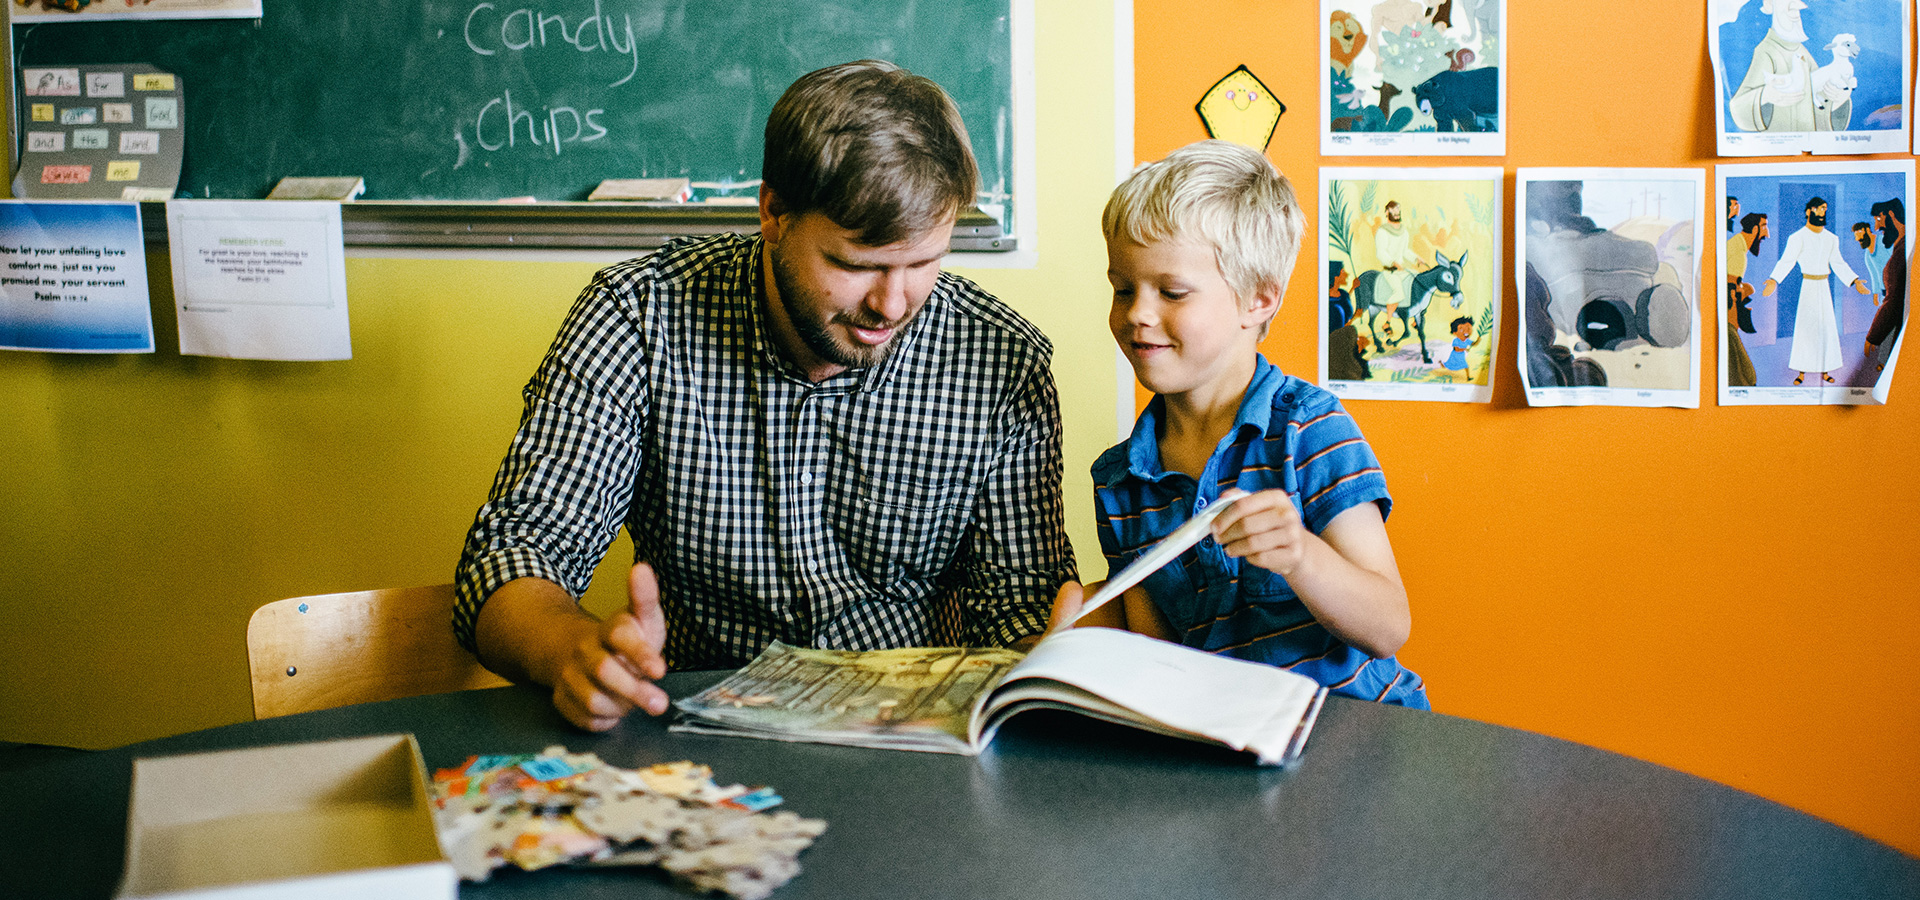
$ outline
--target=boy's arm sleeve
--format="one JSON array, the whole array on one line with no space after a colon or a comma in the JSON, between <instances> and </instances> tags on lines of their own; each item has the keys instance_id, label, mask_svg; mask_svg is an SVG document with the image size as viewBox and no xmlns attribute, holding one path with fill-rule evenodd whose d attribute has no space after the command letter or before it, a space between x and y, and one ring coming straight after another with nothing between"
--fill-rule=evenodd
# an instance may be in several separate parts
<instances>
[{"instance_id":1,"label":"boy's arm sleeve","mask_svg":"<svg viewBox=\"0 0 1920 900\"><path fill-rule=\"evenodd\" d=\"M1303 520L1312 533L1321 534L1336 515L1363 502L1377 502L1384 520L1391 511L1391 500L1380 463L1354 421L1335 398L1328 396L1329 404L1302 417L1295 452Z\"/></svg>"}]
</instances>

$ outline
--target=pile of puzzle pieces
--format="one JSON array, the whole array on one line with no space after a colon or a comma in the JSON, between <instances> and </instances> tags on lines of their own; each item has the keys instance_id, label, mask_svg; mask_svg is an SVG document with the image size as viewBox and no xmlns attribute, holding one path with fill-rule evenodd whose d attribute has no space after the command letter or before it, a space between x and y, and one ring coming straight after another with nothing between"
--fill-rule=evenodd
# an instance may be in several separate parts
<instances>
[{"instance_id":1,"label":"pile of puzzle pieces","mask_svg":"<svg viewBox=\"0 0 1920 900\"><path fill-rule=\"evenodd\" d=\"M825 831L826 822L770 809L783 801L772 789L716 785L707 767L688 762L665 763L634 771L610 765L591 754L573 754L558 746L537 755L473 756L461 765L436 772L433 780L434 806L441 845L463 879L485 882L494 868L511 864L530 871L560 864L656 866L698 890L719 892L744 900L759 900L800 873L797 856Z\"/></svg>"}]
</instances>

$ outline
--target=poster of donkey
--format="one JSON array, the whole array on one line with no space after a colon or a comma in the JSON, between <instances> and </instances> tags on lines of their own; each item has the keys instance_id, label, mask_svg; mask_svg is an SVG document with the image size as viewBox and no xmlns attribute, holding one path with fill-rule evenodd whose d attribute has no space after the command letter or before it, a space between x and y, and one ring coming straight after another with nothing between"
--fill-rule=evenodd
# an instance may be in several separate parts
<instances>
[{"instance_id":1,"label":"poster of donkey","mask_svg":"<svg viewBox=\"0 0 1920 900\"><path fill-rule=\"evenodd\" d=\"M1322 230L1320 383L1344 398L1488 402L1492 395L1492 370L1500 304L1502 169L1477 167L1440 169L1323 168L1320 187Z\"/></svg>"}]
</instances>

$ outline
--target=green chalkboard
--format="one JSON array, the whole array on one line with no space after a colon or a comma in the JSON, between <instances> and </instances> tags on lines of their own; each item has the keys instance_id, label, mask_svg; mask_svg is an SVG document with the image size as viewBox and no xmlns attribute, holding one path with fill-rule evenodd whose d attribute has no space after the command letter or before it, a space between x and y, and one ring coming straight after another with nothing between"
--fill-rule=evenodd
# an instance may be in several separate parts
<instances>
[{"instance_id":1,"label":"green chalkboard","mask_svg":"<svg viewBox=\"0 0 1920 900\"><path fill-rule=\"evenodd\" d=\"M283 176L362 175L368 200L468 201L530 196L542 201L581 201L604 178L688 177L704 187L699 196L753 193L736 185L759 178L765 115L793 78L821 66L861 58L885 58L939 82L956 98L982 167L982 206L1010 208L1012 52L1008 0L793 0L264 0L262 19L77 22L14 26L14 67L145 62L180 76L184 95L185 154L180 196L259 199Z\"/></svg>"}]
</instances>

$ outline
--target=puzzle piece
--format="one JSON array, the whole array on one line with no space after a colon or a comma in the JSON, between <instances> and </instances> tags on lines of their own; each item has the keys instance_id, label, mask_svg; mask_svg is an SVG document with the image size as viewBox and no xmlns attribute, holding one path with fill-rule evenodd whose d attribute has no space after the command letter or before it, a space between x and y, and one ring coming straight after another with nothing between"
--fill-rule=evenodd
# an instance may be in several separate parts
<instances>
[{"instance_id":1,"label":"puzzle piece","mask_svg":"<svg viewBox=\"0 0 1920 900\"><path fill-rule=\"evenodd\" d=\"M826 823L787 811L764 812L784 801L772 788L715 784L708 768L685 760L632 771L607 764L592 754L570 754L562 747L549 747L540 755L473 756L461 765L434 773L435 813L443 848L462 879L484 882L499 865L514 865L530 871L562 864L602 866L639 865L659 867L691 887L748 900L761 900L800 872L797 856L825 831Z\"/></svg>"}]
</instances>

